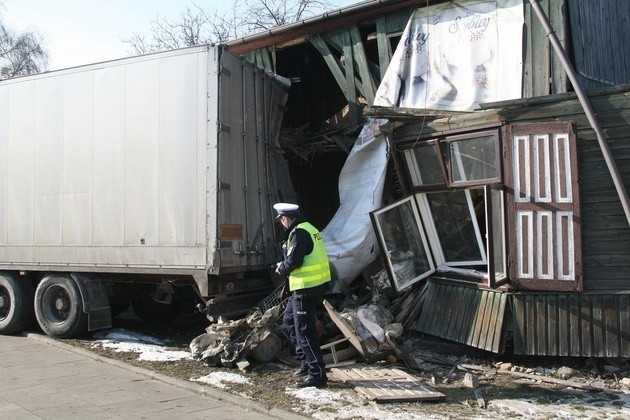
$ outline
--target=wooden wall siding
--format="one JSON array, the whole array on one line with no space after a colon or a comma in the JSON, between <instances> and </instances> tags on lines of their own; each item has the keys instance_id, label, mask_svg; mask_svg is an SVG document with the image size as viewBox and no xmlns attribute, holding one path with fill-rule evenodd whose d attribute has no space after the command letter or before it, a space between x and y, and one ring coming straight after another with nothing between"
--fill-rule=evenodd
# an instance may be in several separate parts
<instances>
[{"instance_id":1,"label":"wooden wall siding","mask_svg":"<svg viewBox=\"0 0 630 420\"><path fill-rule=\"evenodd\" d=\"M411 328L421 332L497 353L502 352L502 330L507 299L506 293L460 286L430 281L428 283L422 310L416 321L412 324Z\"/></svg>"},{"instance_id":2,"label":"wooden wall siding","mask_svg":"<svg viewBox=\"0 0 630 420\"><path fill-rule=\"evenodd\" d=\"M627 0L570 0L568 4L575 65L579 75L582 86L588 89L605 86L625 84L630 83L630 33L628 27L630 20L630 7Z\"/></svg>"},{"instance_id":3,"label":"wooden wall siding","mask_svg":"<svg viewBox=\"0 0 630 420\"><path fill-rule=\"evenodd\" d=\"M514 294L510 296L513 319L514 354L526 355L586 357L630 357L630 294L605 295L599 294L533 294Z\"/></svg>"},{"instance_id":4,"label":"wooden wall siding","mask_svg":"<svg viewBox=\"0 0 630 420\"><path fill-rule=\"evenodd\" d=\"M274 72L276 71L276 55L274 46L269 47L247 52L245 55L246 59L267 70Z\"/></svg>"},{"instance_id":5,"label":"wooden wall siding","mask_svg":"<svg viewBox=\"0 0 630 420\"><path fill-rule=\"evenodd\" d=\"M523 44L524 52L522 96L526 98L568 92L568 77L552 47L541 23L529 2L524 2L525 6L524 15L525 27ZM541 0L540 4L552 25L561 44L567 49L568 47L567 41L566 0Z\"/></svg>"}]
</instances>

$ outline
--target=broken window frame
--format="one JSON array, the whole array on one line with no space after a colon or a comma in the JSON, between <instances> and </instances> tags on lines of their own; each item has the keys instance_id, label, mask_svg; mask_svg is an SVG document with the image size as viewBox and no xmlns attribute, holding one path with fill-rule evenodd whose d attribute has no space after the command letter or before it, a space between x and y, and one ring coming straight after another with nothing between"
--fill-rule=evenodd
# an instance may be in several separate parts
<instances>
[{"instance_id":1,"label":"broken window frame","mask_svg":"<svg viewBox=\"0 0 630 420\"><path fill-rule=\"evenodd\" d=\"M381 253L386 261L386 267L393 287L399 292L407 288L413 284L435 273L435 267L434 260L422 223L417 204L413 196L408 196L391 204L369 213L382 251ZM421 251L420 260L428 265L428 270L413 273L417 275L410 278L400 279L398 274L400 273L392 260L392 253L397 251L397 247L392 247L387 244L394 240L387 231L385 216L390 211L400 208L405 205L410 206L410 214L416 223L405 223L401 220L396 226L406 229L405 234L405 239L409 239L409 235L414 236L416 247L422 247L415 251ZM418 257L418 252L413 253L414 257ZM414 229L412 232L408 229Z\"/></svg>"},{"instance_id":2,"label":"broken window frame","mask_svg":"<svg viewBox=\"0 0 630 420\"><path fill-rule=\"evenodd\" d=\"M453 275L459 280L465 280L477 282L493 288L503 285L507 282L507 261L505 209L505 199L503 190L489 185L483 187L485 220L487 224L484 245L479 226L476 230L477 245L483 256L482 260L450 262L445 260L443 247L430 208L429 202L426 195L439 193L417 193L370 213L375 232L376 232L392 285L398 291L403 290L415 283L437 272L445 276ZM406 204L410 205L414 216L415 224L398 221L398 226L402 226L408 230L416 227L415 234L421 239L423 256L430 268L402 281L399 277L395 263L392 259L392 251L397 249L387 244L393 241L392 235L388 233L382 216L393 209ZM465 192L468 207L470 204L470 190L450 190ZM486 272L465 267L485 265ZM471 209L469 215L474 216L471 223L476 224L476 212ZM498 209L499 217L494 214Z\"/></svg>"},{"instance_id":3,"label":"broken window frame","mask_svg":"<svg viewBox=\"0 0 630 420\"><path fill-rule=\"evenodd\" d=\"M398 161L404 169L405 180L414 197L413 201L417 207L422 219L422 227L429 242L437 272L446 276L455 276L457 280L472 281L493 288L500 286L508 282L506 239L508 230L506 222L506 204L505 193L502 188L501 147L501 132L499 127L485 127L478 130L456 135L446 135L428 139L399 142L399 154ZM466 199L469 217L474 233L475 243L481 257L477 260L465 261L448 261L431 212L427 194L464 191ZM454 180L451 164L451 143L477 139L490 136L494 141L493 176L470 180ZM433 151L437 161L433 168L439 168L443 183L422 184L418 160L419 155L413 150L426 147ZM482 231L472 204L471 189L483 188L485 236ZM485 266L485 272L470 267Z\"/></svg>"}]
</instances>

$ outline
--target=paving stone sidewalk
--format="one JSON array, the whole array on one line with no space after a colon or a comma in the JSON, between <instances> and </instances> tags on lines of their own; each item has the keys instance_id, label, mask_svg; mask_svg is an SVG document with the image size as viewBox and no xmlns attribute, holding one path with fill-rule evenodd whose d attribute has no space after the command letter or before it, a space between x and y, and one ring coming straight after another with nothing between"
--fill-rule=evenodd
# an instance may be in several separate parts
<instances>
[{"instance_id":1,"label":"paving stone sidewalk","mask_svg":"<svg viewBox=\"0 0 630 420\"><path fill-rule=\"evenodd\" d=\"M75 348L42 335L30 333L25 336L0 336L0 418L16 420L21 419L74 419L82 418L99 419L169 419L210 418L214 420L251 418L282 419L296 419L300 417L281 410L269 409L263 405L219 390L172 378L154 372L102 357L82 349Z\"/></svg>"}]
</instances>

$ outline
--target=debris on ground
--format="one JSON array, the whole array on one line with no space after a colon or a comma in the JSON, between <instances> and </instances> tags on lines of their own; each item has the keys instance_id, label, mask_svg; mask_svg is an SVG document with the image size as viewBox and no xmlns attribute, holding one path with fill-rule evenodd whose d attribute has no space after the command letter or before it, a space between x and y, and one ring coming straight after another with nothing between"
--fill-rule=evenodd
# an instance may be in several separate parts
<instances>
[{"instance_id":1,"label":"debris on ground","mask_svg":"<svg viewBox=\"0 0 630 420\"><path fill-rule=\"evenodd\" d=\"M217 322L207 327L205 333L194 338L189 346L194 359L203 361L210 366L239 367L243 368L247 366L246 359L250 355L260 362L268 362L274 358L281 348L280 338L275 334L275 326L281 314L281 307L277 305L263 312L259 308L255 308L247 317L236 320L227 320L220 317Z\"/></svg>"}]
</instances>

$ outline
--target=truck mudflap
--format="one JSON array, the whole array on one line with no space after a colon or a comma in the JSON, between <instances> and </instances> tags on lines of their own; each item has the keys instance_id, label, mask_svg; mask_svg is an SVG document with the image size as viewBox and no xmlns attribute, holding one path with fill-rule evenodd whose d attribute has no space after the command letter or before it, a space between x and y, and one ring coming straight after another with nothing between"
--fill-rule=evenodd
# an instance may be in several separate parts
<instances>
[{"instance_id":1,"label":"truck mudflap","mask_svg":"<svg viewBox=\"0 0 630 420\"><path fill-rule=\"evenodd\" d=\"M88 331L92 331L107 328L111 328L112 324L111 309L110 310L109 300L105 286L101 281L89 278L80 274L72 273L71 278L78 285L83 301L83 310L88 316Z\"/></svg>"}]
</instances>

